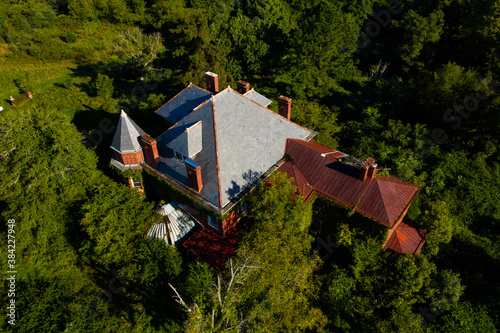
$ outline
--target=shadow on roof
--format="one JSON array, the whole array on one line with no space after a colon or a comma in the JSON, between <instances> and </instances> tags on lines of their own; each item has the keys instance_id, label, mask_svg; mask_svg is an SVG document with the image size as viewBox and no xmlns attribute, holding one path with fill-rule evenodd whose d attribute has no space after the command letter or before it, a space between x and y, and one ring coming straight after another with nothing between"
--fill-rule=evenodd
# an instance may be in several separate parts
<instances>
[{"instance_id":1,"label":"shadow on roof","mask_svg":"<svg viewBox=\"0 0 500 333\"><path fill-rule=\"evenodd\" d=\"M326 165L326 167L330 169L346 175L354 178L358 179L360 170L357 168L351 165L338 161L337 161Z\"/></svg>"},{"instance_id":2,"label":"shadow on roof","mask_svg":"<svg viewBox=\"0 0 500 333\"><path fill-rule=\"evenodd\" d=\"M260 173L254 171L249 169L250 170L248 170L242 174L242 177L245 182L246 183L242 185L238 185L233 179L231 182L231 186L230 188L226 190L226 193L230 199L232 199L242 192L243 190L249 186L251 186L254 182L258 180L261 175Z\"/></svg>"}]
</instances>

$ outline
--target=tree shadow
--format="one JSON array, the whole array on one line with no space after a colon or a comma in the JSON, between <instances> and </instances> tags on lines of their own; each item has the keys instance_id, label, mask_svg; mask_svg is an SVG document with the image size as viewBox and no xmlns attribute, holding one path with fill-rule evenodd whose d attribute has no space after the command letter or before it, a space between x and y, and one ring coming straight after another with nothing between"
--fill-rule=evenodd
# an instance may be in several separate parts
<instances>
[{"instance_id":1,"label":"tree shadow","mask_svg":"<svg viewBox=\"0 0 500 333\"><path fill-rule=\"evenodd\" d=\"M112 151L110 147L117 126L119 121L119 113L112 114L102 110L95 109L87 105L82 105L85 109L77 112L72 119L72 123L76 126L78 130L84 137L82 143L86 145L89 149L93 149L98 157L98 168L106 172L106 174L111 175L108 166L112 156Z\"/></svg>"},{"instance_id":2,"label":"tree shadow","mask_svg":"<svg viewBox=\"0 0 500 333\"><path fill-rule=\"evenodd\" d=\"M241 175L244 181L244 184L239 184L232 180L231 181L231 186L225 191L229 198L233 201L238 200L248 193L253 186L262 178L262 174L258 172L249 169Z\"/></svg>"},{"instance_id":3,"label":"tree shadow","mask_svg":"<svg viewBox=\"0 0 500 333\"><path fill-rule=\"evenodd\" d=\"M155 92L161 85L157 82L142 82L135 74L128 70L121 62L115 62L80 65L72 69L71 76L75 78L90 78L90 82L79 82L73 84L89 96L96 97L97 93L93 83L98 74L104 74L113 80L113 95L116 101L109 101L114 111L108 112L102 109L97 109L87 105L83 105L84 109L76 113L72 121L85 138L83 142L89 148L94 149L98 157L98 168L110 175L108 165L112 155L112 151L109 147L113 138L119 119L119 110L124 109L133 120L147 133L154 137L159 135L168 128L168 125L161 121L161 117L157 116L153 110L139 110L137 102L146 99L148 94Z\"/></svg>"},{"instance_id":4,"label":"tree shadow","mask_svg":"<svg viewBox=\"0 0 500 333\"><path fill-rule=\"evenodd\" d=\"M231 182L231 186L230 188L226 190L226 195L227 193L228 197L232 198L234 197L242 191L242 187L239 185L233 180Z\"/></svg>"},{"instance_id":5,"label":"tree shadow","mask_svg":"<svg viewBox=\"0 0 500 333\"><path fill-rule=\"evenodd\" d=\"M130 71L126 69L126 66L115 61L107 63L100 62L96 64L84 64L72 69L72 73L71 76L79 78L91 78L90 83L75 84L90 96L94 97L97 95L92 83L96 79L98 74L106 75L113 80L114 93L113 96L119 96L127 94L136 84L135 82L138 78L134 76Z\"/></svg>"},{"instance_id":6,"label":"tree shadow","mask_svg":"<svg viewBox=\"0 0 500 333\"><path fill-rule=\"evenodd\" d=\"M486 252L484 248L471 243L472 238L467 240L468 236L459 236L453 238L451 242L442 246L438 255L436 262L441 269L449 269L459 273L462 280L462 284L466 286L464 293L465 298L476 303L491 304L489 305L497 304L497 301L500 297L500 290L498 281L500 280L500 261Z\"/></svg>"}]
</instances>

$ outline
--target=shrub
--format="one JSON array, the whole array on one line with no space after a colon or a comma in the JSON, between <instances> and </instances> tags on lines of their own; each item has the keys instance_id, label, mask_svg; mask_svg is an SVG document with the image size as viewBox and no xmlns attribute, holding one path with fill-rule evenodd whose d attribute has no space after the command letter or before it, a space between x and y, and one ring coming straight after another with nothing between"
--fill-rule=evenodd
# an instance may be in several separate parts
<instances>
[{"instance_id":1,"label":"shrub","mask_svg":"<svg viewBox=\"0 0 500 333\"><path fill-rule=\"evenodd\" d=\"M61 38L67 43L75 43L77 40L76 34L75 33L71 31L67 31L63 37Z\"/></svg>"},{"instance_id":2,"label":"shrub","mask_svg":"<svg viewBox=\"0 0 500 333\"><path fill-rule=\"evenodd\" d=\"M33 45L33 44L29 47L28 52L28 54L31 56L35 57L40 60L42 59L41 49L37 45Z\"/></svg>"},{"instance_id":3,"label":"shrub","mask_svg":"<svg viewBox=\"0 0 500 333\"><path fill-rule=\"evenodd\" d=\"M96 80L94 82L94 86L96 93L97 96L102 98L105 99L109 99L112 97L114 88L113 85L113 79L109 78L107 75L98 73Z\"/></svg>"}]
</instances>

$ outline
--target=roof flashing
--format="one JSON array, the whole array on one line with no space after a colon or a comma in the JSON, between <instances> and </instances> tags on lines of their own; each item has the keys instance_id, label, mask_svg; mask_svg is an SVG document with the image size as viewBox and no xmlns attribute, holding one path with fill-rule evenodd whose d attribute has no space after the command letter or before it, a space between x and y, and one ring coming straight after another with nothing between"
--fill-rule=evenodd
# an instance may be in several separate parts
<instances>
[{"instance_id":1,"label":"roof flashing","mask_svg":"<svg viewBox=\"0 0 500 333\"><path fill-rule=\"evenodd\" d=\"M190 158L186 158L185 161L185 163L194 168L196 168L198 165L199 164Z\"/></svg>"}]
</instances>

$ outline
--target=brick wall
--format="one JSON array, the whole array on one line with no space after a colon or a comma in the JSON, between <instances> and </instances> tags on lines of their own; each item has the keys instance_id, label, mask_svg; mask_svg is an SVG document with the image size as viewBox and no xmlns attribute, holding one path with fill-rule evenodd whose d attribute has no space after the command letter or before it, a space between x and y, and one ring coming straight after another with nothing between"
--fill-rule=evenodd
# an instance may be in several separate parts
<instances>
[{"instance_id":1,"label":"brick wall","mask_svg":"<svg viewBox=\"0 0 500 333\"><path fill-rule=\"evenodd\" d=\"M118 161L124 165L129 165L140 164L144 159L142 149L138 151L133 153L124 153L120 154L115 152L114 154L114 158Z\"/></svg>"},{"instance_id":2,"label":"brick wall","mask_svg":"<svg viewBox=\"0 0 500 333\"><path fill-rule=\"evenodd\" d=\"M222 227L223 235L226 236L228 232L231 228L235 227L238 221L239 217L238 211L239 210L235 209L222 221Z\"/></svg>"}]
</instances>

